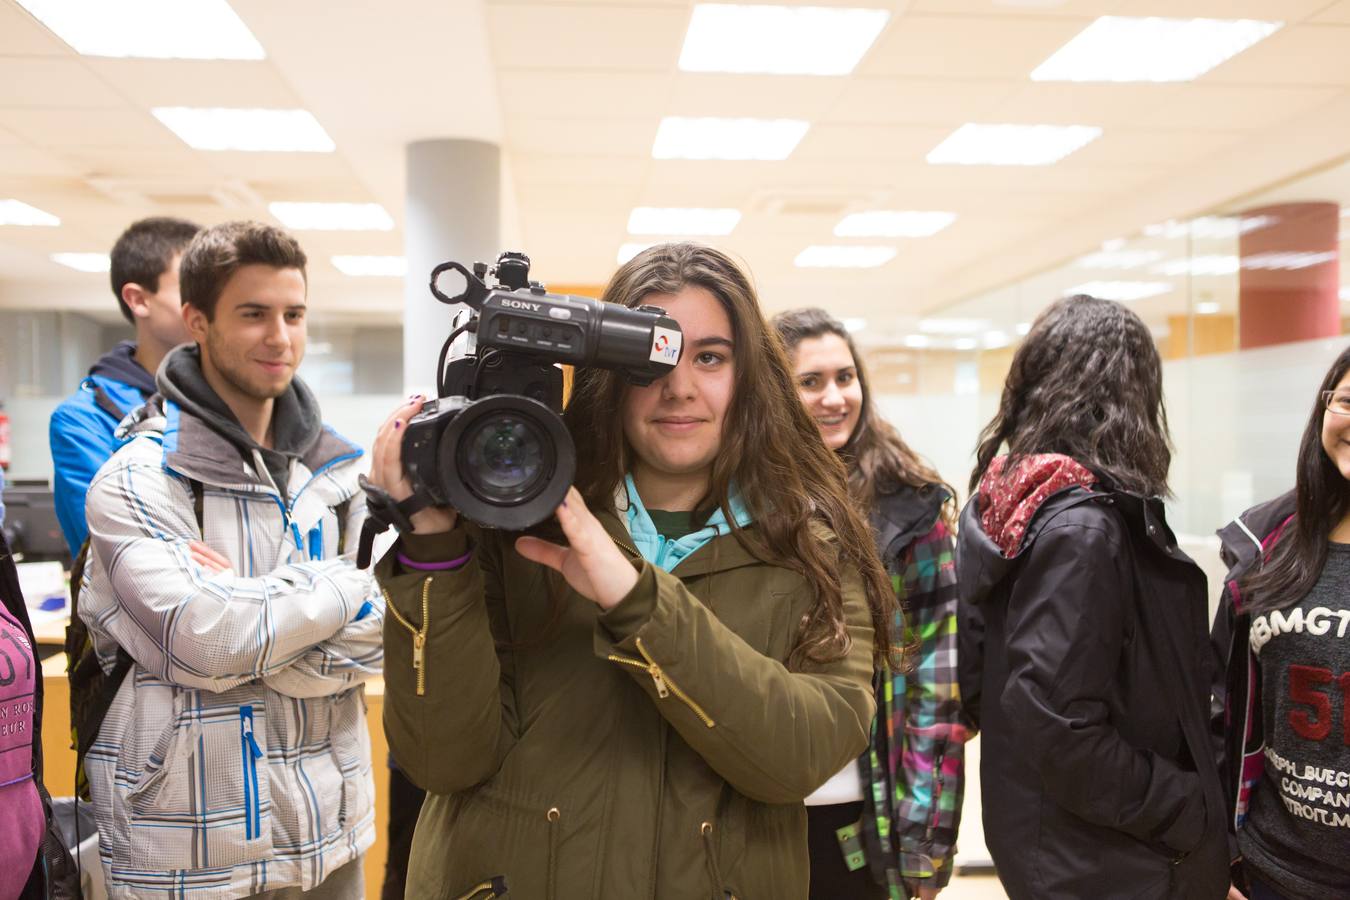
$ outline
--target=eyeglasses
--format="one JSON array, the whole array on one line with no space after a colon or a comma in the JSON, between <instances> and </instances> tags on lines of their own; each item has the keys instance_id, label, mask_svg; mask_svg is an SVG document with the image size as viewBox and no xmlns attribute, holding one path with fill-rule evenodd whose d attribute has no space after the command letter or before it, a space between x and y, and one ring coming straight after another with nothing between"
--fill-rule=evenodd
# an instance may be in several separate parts
<instances>
[{"instance_id":1,"label":"eyeglasses","mask_svg":"<svg viewBox=\"0 0 1350 900\"><path fill-rule=\"evenodd\" d=\"M1321 395L1324 408L1327 412L1341 416L1350 416L1350 391L1330 391L1323 391Z\"/></svg>"}]
</instances>

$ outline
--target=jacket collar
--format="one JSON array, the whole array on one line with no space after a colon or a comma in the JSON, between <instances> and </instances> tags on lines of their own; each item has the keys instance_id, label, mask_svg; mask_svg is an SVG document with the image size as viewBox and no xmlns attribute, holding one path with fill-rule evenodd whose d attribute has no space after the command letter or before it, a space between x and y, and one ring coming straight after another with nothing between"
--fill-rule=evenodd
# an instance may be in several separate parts
<instances>
[{"instance_id":1,"label":"jacket collar","mask_svg":"<svg viewBox=\"0 0 1350 900\"><path fill-rule=\"evenodd\" d=\"M932 483L918 488L906 485L891 493L881 495L876 498L870 516L870 522L877 537L877 543L883 562L897 557L906 547L933 529L941 517L944 505L952 499L952 494L942 484Z\"/></svg>"},{"instance_id":2,"label":"jacket collar","mask_svg":"<svg viewBox=\"0 0 1350 900\"><path fill-rule=\"evenodd\" d=\"M703 575L720 573L743 567L765 563L746 549L734 534L721 534L698 547L681 561L678 570L678 576L683 579ZM643 556L634 544L626 523L626 510L615 512L606 511L597 513L597 517L607 532L631 561L643 560Z\"/></svg>"},{"instance_id":3,"label":"jacket collar","mask_svg":"<svg viewBox=\"0 0 1350 900\"><path fill-rule=\"evenodd\" d=\"M673 570L702 547L717 537L731 533L732 527L719 507L702 528L672 541L659 534L638 492L630 473L625 478L626 495L629 500L625 519L633 546L638 549L645 560L668 572ZM751 523L751 515L733 486L728 502L737 527L744 528Z\"/></svg>"}]
</instances>

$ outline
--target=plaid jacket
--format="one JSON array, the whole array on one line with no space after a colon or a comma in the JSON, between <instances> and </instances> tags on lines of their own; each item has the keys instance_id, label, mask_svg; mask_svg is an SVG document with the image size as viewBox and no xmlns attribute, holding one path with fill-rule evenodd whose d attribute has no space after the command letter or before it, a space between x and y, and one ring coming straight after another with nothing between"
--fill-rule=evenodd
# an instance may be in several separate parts
<instances>
[{"instance_id":1,"label":"plaid jacket","mask_svg":"<svg viewBox=\"0 0 1350 900\"><path fill-rule=\"evenodd\" d=\"M372 577L339 554L337 510L346 503L346 533L354 539L365 511L355 464L362 451L327 429L306 457L292 465L285 499L273 488L258 458L251 467L222 436L171 403L153 401L136 414L135 436L98 471L88 493L87 514L91 546L79 607L106 670L121 645L136 662L114 700L86 762L100 834L100 845L110 896L232 898L290 886L309 890L373 842L373 786L362 682L381 672L383 603ZM187 545L200 537L230 560L234 570L213 575L192 561ZM203 487L203 529L199 536L189 478Z\"/></svg>"},{"instance_id":2,"label":"plaid jacket","mask_svg":"<svg viewBox=\"0 0 1350 900\"><path fill-rule=\"evenodd\" d=\"M889 885L891 898L905 900L904 879L927 880L935 887L946 886L950 877L964 789L964 743L972 733L961 711L957 666L957 594L953 530L939 516L948 496L944 490L932 489L925 496L911 489L879 500L873 519L882 555L903 610L905 646L912 648L913 672L896 673L887 668L877 675L877 710L870 750L861 761L867 812L863 820L868 862L878 883Z\"/></svg>"}]
</instances>

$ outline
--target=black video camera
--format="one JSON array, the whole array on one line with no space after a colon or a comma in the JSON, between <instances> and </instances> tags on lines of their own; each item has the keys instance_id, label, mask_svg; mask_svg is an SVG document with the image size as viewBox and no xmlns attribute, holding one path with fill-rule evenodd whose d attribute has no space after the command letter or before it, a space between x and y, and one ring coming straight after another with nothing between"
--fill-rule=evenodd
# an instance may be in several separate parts
<instances>
[{"instance_id":1,"label":"black video camera","mask_svg":"<svg viewBox=\"0 0 1350 900\"><path fill-rule=\"evenodd\" d=\"M560 363L617 370L630 384L644 386L670 372L680 360L683 338L680 326L659 307L630 308L585 297L549 294L541 284L529 281L530 260L521 252L503 252L492 269L478 262L471 272L458 262L443 262L431 272L430 292L444 304L466 304L443 348L437 371L438 399L428 402L410 422L402 444L402 460L419 506L446 505L483 526L520 531L545 520L562 501L575 476L576 450L562 419L563 379ZM439 283L446 272L456 272L465 279L464 291L452 297L441 291ZM495 278L495 287L487 287L487 277Z\"/></svg>"}]
</instances>

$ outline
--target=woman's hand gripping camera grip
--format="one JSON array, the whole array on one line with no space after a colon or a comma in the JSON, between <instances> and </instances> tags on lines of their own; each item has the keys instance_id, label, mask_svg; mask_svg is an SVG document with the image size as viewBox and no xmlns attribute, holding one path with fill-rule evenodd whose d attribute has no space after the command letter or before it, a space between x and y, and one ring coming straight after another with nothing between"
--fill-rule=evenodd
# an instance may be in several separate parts
<instances>
[{"instance_id":1,"label":"woman's hand gripping camera grip","mask_svg":"<svg viewBox=\"0 0 1350 900\"><path fill-rule=\"evenodd\" d=\"M412 495L413 489L404 472L402 456L402 442L409 420L420 411L425 401L421 395L414 395L410 400L398 407L380 427L374 442L371 471L368 477L371 482L389 493L395 501L401 501ZM453 528L457 520L457 513L449 507L427 507L410 516L416 534L428 534L444 532Z\"/></svg>"}]
</instances>

